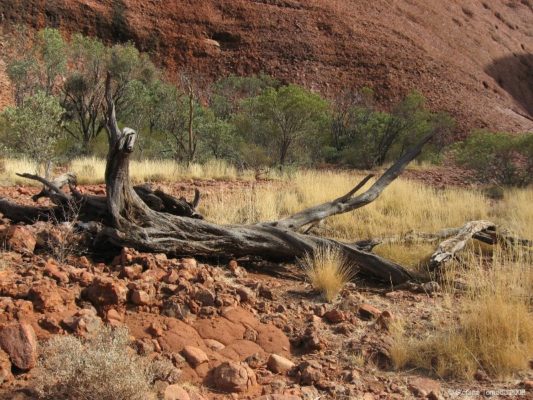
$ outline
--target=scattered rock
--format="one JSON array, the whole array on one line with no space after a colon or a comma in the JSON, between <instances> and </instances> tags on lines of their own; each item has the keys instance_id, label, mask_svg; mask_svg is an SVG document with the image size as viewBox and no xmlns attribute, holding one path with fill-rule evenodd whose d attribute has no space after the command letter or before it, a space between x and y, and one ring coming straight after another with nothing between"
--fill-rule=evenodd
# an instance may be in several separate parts
<instances>
[{"instance_id":1,"label":"scattered rock","mask_svg":"<svg viewBox=\"0 0 533 400\"><path fill-rule=\"evenodd\" d=\"M268 369L275 373L279 373L283 374L293 368L296 365L292 361L284 357L280 356L276 354L271 354L267 362Z\"/></svg>"},{"instance_id":2,"label":"scattered rock","mask_svg":"<svg viewBox=\"0 0 533 400\"><path fill-rule=\"evenodd\" d=\"M358 311L361 318L367 320L371 320L377 318L381 313L381 311L375 307L369 304L366 304L366 303L359 306L359 311Z\"/></svg>"},{"instance_id":3,"label":"scattered rock","mask_svg":"<svg viewBox=\"0 0 533 400\"><path fill-rule=\"evenodd\" d=\"M342 322L346 320L346 317L343 311L337 309L333 309L331 310L326 312L323 316L324 319L330 323L335 324Z\"/></svg>"},{"instance_id":4,"label":"scattered rock","mask_svg":"<svg viewBox=\"0 0 533 400\"><path fill-rule=\"evenodd\" d=\"M29 324L21 322L23 323L14 323L0 328L0 348L4 350L9 356L12 364L22 370L29 370L35 366L37 359L38 350L37 349L37 339L33 327Z\"/></svg>"},{"instance_id":5,"label":"scattered rock","mask_svg":"<svg viewBox=\"0 0 533 400\"><path fill-rule=\"evenodd\" d=\"M6 233L6 244L9 249L16 252L23 254L30 254L34 252L37 242L36 235L33 231L28 228L24 226L17 225L13 225L9 227Z\"/></svg>"},{"instance_id":6,"label":"scattered rock","mask_svg":"<svg viewBox=\"0 0 533 400\"><path fill-rule=\"evenodd\" d=\"M164 400L190 400L189 394L179 385L178 384L175 384L167 386L164 392Z\"/></svg>"},{"instance_id":7,"label":"scattered rock","mask_svg":"<svg viewBox=\"0 0 533 400\"><path fill-rule=\"evenodd\" d=\"M131 293L130 299L133 304L141 306L144 305L148 305L152 302L151 301L150 295L146 292L142 290L134 289Z\"/></svg>"},{"instance_id":8,"label":"scattered rock","mask_svg":"<svg viewBox=\"0 0 533 400\"><path fill-rule=\"evenodd\" d=\"M234 362L224 362L217 367L212 371L213 384L215 388L227 393L231 393L244 392L255 386L257 382L255 374L252 369L245 364L238 364Z\"/></svg>"},{"instance_id":9,"label":"scattered rock","mask_svg":"<svg viewBox=\"0 0 533 400\"><path fill-rule=\"evenodd\" d=\"M438 396L441 390L441 385L439 382L432 379L421 377L417 377L410 380L408 387L411 392L415 395L423 397L427 397L431 393Z\"/></svg>"},{"instance_id":10,"label":"scattered rock","mask_svg":"<svg viewBox=\"0 0 533 400\"><path fill-rule=\"evenodd\" d=\"M194 368L203 363L209 361L208 357L204 351L196 347L192 346L185 346L182 352L183 355L189 364Z\"/></svg>"},{"instance_id":11,"label":"scattered rock","mask_svg":"<svg viewBox=\"0 0 533 400\"><path fill-rule=\"evenodd\" d=\"M0 349L0 385L13 379L13 376L11 370L11 362L7 353Z\"/></svg>"},{"instance_id":12,"label":"scattered rock","mask_svg":"<svg viewBox=\"0 0 533 400\"><path fill-rule=\"evenodd\" d=\"M91 285L86 288L82 291L82 295L96 307L102 306L117 305L125 303L127 299L127 288L121 283L110 278L98 277L94 279Z\"/></svg>"},{"instance_id":13,"label":"scattered rock","mask_svg":"<svg viewBox=\"0 0 533 400\"><path fill-rule=\"evenodd\" d=\"M224 349L225 347L225 345L218 341L213 339L205 339L204 342L208 348L209 347L211 350L215 351L219 351Z\"/></svg>"},{"instance_id":14,"label":"scattered rock","mask_svg":"<svg viewBox=\"0 0 533 400\"><path fill-rule=\"evenodd\" d=\"M300 384L305 385L312 385L317 383L323 378L323 374L321 370L321 366L316 362L305 361L299 365L298 369L300 373Z\"/></svg>"}]
</instances>

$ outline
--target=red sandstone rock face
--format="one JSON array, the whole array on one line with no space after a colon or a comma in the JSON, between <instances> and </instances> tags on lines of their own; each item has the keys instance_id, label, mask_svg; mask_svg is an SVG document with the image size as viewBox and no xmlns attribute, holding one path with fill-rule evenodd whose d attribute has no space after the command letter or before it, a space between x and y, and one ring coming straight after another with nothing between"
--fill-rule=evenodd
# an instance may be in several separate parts
<instances>
[{"instance_id":1,"label":"red sandstone rock face","mask_svg":"<svg viewBox=\"0 0 533 400\"><path fill-rule=\"evenodd\" d=\"M387 106L410 89L419 89L427 97L432 108L448 110L457 117L464 132L474 127L485 127L493 129L524 130L532 128L533 94L531 76L533 44L531 29L533 22L533 7L522 0L481 2L390 1L266 0L245 2L233 0L191 2L183 0L162 3L134 0L72 1L17 0L0 3L0 13L4 23L25 23L36 29L46 26L58 27L67 32L79 32L99 36L108 41L134 41L140 49L156 55L160 64L172 70L185 66L213 78L229 74L249 74L263 71L285 81L299 83L333 96L339 88L370 86L375 88L383 106ZM0 89L5 87L5 77L0 72Z\"/></svg>"}]
</instances>

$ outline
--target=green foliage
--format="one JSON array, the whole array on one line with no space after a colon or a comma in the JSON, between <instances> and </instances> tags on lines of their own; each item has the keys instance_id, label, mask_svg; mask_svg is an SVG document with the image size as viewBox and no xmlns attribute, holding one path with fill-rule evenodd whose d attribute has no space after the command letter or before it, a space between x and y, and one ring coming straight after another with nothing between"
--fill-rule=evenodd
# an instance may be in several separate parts
<instances>
[{"instance_id":1,"label":"green foliage","mask_svg":"<svg viewBox=\"0 0 533 400\"><path fill-rule=\"evenodd\" d=\"M332 128L332 143L339 153L329 155L331 161L340 161L352 166L368 169L383 165L386 161L400 157L403 153L422 137L432 131L436 131L436 135L439 139L435 141L435 149L440 149L452 130L454 125L453 119L444 113L432 113L426 109L424 97L420 93L412 92L396 105L390 113L377 110L374 104L374 95L371 89L365 88L358 94L346 94L336 102Z\"/></svg>"},{"instance_id":2,"label":"green foliage","mask_svg":"<svg viewBox=\"0 0 533 400\"><path fill-rule=\"evenodd\" d=\"M243 110L236 120L239 131L248 141L265 148L272 163L282 166L288 163L301 160L306 157L312 157L310 150L315 143L322 140L321 136L328 123L328 103L317 94L295 85L289 85L278 88L268 88L260 95L243 101Z\"/></svg>"},{"instance_id":3,"label":"green foliage","mask_svg":"<svg viewBox=\"0 0 533 400\"><path fill-rule=\"evenodd\" d=\"M42 81L43 87L48 95L52 94L55 87L57 78L65 72L67 63L66 49L66 45L59 31L55 29L46 28L38 32L37 49L41 63L41 69L43 76Z\"/></svg>"},{"instance_id":4,"label":"green foliage","mask_svg":"<svg viewBox=\"0 0 533 400\"><path fill-rule=\"evenodd\" d=\"M44 166L48 168L55 156L56 147L62 132L60 124L61 117L63 113L63 109L55 97L46 95L44 92L39 91L33 96L27 99L21 107L7 107L2 114L5 124L6 131L3 139L5 146L16 152L24 155L33 160L37 163L38 169Z\"/></svg>"},{"instance_id":5,"label":"green foliage","mask_svg":"<svg viewBox=\"0 0 533 400\"><path fill-rule=\"evenodd\" d=\"M460 164L475 171L479 177L488 183L509 185L524 186L533 182L533 133L526 133L518 135L502 132L491 133L483 131L479 131L472 134L464 141L455 146L456 154L456 161Z\"/></svg>"},{"instance_id":6,"label":"green foliage","mask_svg":"<svg viewBox=\"0 0 533 400\"><path fill-rule=\"evenodd\" d=\"M210 101L210 107L217 117L227 120L239 111L239 107L242 100L259 95L268 88L276 88L280 86L279 82L273 78L264 74L259 74L261 75L244 77L232 75L218 81L213 85L213 89Z\"/></svg>"}]
</instances>

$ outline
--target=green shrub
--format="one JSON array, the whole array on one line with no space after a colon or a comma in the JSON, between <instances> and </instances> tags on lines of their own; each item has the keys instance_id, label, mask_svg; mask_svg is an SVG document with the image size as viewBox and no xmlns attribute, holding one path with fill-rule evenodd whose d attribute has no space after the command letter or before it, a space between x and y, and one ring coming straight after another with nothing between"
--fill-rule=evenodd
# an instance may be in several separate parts
<instances>
[{"instance_id":1,"label":"green shrub","mask_svg":"<svg viewBox=\"0 0 533 400\"><path fill-rule=\"evenodd\" d=\"M479 131L472 134L464 141L455 146L456 161L461 165L475 171L478 177L487 183L519 186L525 186L533 182L533 133L527 133L519 135L502 132L491 133L483 131Z\"/></svg>"}]
</instances>

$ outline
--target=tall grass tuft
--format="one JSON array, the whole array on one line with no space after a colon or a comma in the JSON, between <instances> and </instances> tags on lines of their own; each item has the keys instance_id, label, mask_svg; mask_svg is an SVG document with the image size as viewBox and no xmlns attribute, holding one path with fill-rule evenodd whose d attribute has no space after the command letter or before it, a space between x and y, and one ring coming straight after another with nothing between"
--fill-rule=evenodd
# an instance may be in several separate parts
<instances>
[{"instance_id":1,"label":"tall grass tuft","mask_svg":"<svg viewBox=\"0 0 533 400\"><path fill-rule=\"evenodd\" d=\"M354 276L354 270L344 257L338 248L332 247L320 247L315 250L313 254L308 253L302 258L301 263L306 275L314 289L320 292L327 302L331 302L335 299L347 282L349 282Z\"/></svg>"}]
</instances>

